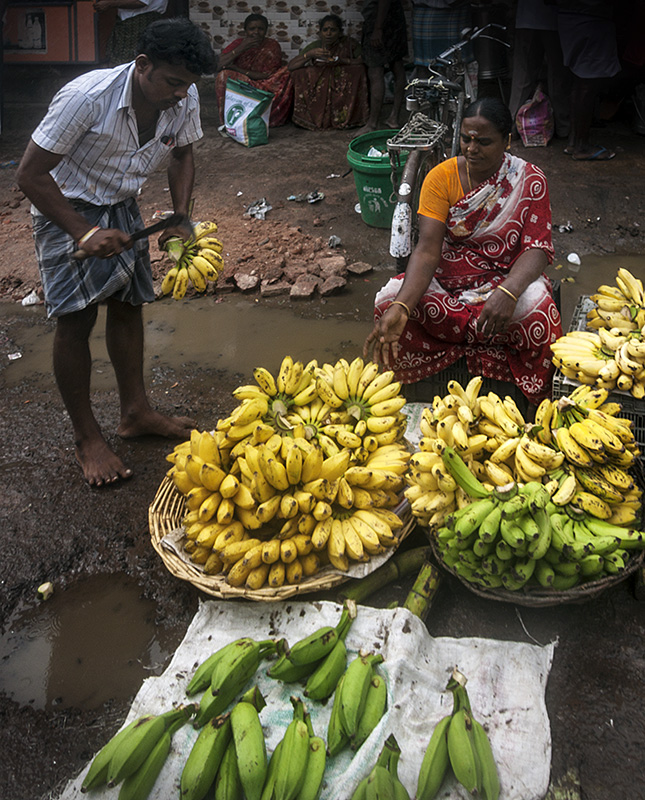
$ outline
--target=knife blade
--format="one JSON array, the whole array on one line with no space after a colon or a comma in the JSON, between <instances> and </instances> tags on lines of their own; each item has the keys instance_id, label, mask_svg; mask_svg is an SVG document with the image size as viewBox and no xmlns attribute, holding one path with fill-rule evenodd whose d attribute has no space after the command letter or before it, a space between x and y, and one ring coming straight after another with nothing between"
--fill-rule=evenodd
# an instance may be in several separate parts
<instances>
[{"instance_id":1,"label":"knife blade","mask_svg":"<svg viewBox=\"0 0 645 800\"><path fill-rule=\"evenodd\" d=\"M173 214L137 231L131 233L130 237L133 242L143 238L148 237L154 233L182 223L186 220L186 215L179 213L173 213ZM73 252L72 257L77 260L83 260L90 255L80 247L79 249Z\"/></svg>"}]
</instances>

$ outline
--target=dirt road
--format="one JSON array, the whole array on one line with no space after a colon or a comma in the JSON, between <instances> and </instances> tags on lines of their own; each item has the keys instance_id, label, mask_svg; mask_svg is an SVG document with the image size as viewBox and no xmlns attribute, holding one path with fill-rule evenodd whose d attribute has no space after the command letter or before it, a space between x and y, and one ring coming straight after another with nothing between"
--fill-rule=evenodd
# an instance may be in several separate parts
<instances>
[{"instance_id":1,"label":"dirt road","mask_svg":"<svg viewBox=\"0 0 645 800\"><path fill-rule=\"evenodd\" d=\"M13 188L13 169L0 170L1 209L0 248L0 372L4 399L0 425L0 465L3 481L0 509L0 603L3 634L18 609L34 604L35 588L44 580L54 580L59 599L82 580L94 575L129 576L136 581L142 599L154 604L154 624L165 632L170 648L179 641L199 602L196 589L171 577L149 544L146 512L166 469L167 442L109 440L135 471L135 479L111 490L93 491L85 485L75 464L68 422L37 342L52 335L41 305L25 309L17 302L38 286L26 202ZM427 623L431 635L478 636L541 642L558 641L547 693L553 740L553 777L558 780L571 768L579 778L585 800L636 800L643 797L640 776L645 725L641 708L645 687L643 607L635 598L629 581L582 605L526 609L478 598L448 578L443 583ZM196 218L216 218L230 258L244 258L249 226L263 223L241 219L245 205L265 196L272 205L270 228L316 237L339 236L348 259L370 262L377 270L369 279L355 279L344 295L323 302L318 298L296 306L280 297L266 304L284 313L280 341L289 341L289 322L295 318L328 320L330 335L321 345L324 360L361 346L357 336L343 335L343 330L368 329L374 288L393 272L385 231L367 227L355 211L356 195L352 177L327 178L345 173L349 133L311 133L289 126L273 132L269 146L247 150L217 134L213 105L206 103L204 118L206 138L197 148ZM545 149L512 149L543 167L549 180L555 226L571 223L572 233L555 232L556 266L571 252L606 255L643 254L645 147L621 121L597 132L619 155L609 163L573 163L557 142ZM56 788L76 773L121 722L138 683L127 697L104 702L98 707L70 707L53 702L44 710L0 694L0 796L20 800L55 796ZM152 399L163 411L194 415L198 426L210 426L233 407L231 389L250 377L251 361L223 370L216 358L195 363L188 348L180 360L156 351L147 366ZM28 109L20 126L10 118L2 142L2 161L18 160L40 110ZM99 420L106 431L113 432L119 406L111 378L99 376L93 395ZM211 304L239 302L239 330L224 329L212 346L215 354L233 337L241 338L258 302L257 295L236 299L227 294ZM146 220L169 205L162 175L152 178L140 199ZM563 307L570 309L580 293L594 290L582 270L574 283L563 283ZM286 197L316 189L325 193L325 200L313 205L288 201ZM22 351L23 377L15 383L8 355ZM376 606L405 595L407 583L374 601ZM149 664L148 675L164 667ZM292 336L294 353L301 344Z\"/></svg>"}]
</instances>

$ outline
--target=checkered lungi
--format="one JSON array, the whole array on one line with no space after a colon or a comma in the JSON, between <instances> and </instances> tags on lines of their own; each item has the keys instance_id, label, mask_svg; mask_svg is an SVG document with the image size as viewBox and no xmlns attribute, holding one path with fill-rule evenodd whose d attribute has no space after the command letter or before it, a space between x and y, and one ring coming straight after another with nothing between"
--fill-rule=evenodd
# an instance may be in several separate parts
<instances>
[{"instance_id":1,"label":"checkered lungi","mask_svg":"<svg viewBox=\"0 0 645 800\"><path fill-rule=\"evenodd\" d=\"M419 66L428 66L432 60L438 56L449 47L462 39L461 31L471 25L471 13L468 5L455 8L439 9L414 4L412 18L412 31L414 63ZM469 45L462 53L463 60L468 61L472 58Z\"/></svg>"},{"instance_id":2,"label":"checkered lungi","mask_svg":"<svg viewBox=\"0 0 645 800\"><path fill-rule=\"evenodd\" d=\"M33 234L48 317L58 317L78 311L109 298L136 305L155 300L150 263L148 242L146 238L136 241L132 248L108 259L93 257L80 261L71 257L77 246L72 237L32 207ZM144 227L136 200L131 198L111 206L97 206L74 200L71 204L87 219L88 227L117 228L127 233L131 233Z\"/></svg>"}]
</instances>

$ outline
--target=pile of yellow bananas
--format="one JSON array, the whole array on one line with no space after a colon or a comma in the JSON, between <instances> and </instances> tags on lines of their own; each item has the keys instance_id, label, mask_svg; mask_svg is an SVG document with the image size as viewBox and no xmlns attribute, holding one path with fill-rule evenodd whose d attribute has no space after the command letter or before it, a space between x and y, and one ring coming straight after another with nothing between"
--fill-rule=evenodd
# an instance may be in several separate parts
<instances>
[{"instance_id":1,"label":"pile of yellow bananas","mask_svg":"<svg viewBox=\"0 0 645 800\"><path fill-rule=\"evenodd\" d=\"M587 315L587 325L591 330L569 332L552 344L553 362L566 377L584 384L611 390L629 391L637 399L645 398L645 303L643 283L624 268L619 268L616 280L617 286L601 285L591 299L596 305Z\"/></svg>"},{"instance_id":2,"label":"pile of yellow bananas","mask_svg":"<svg viewBox=\"0 0 645 800\"><path fill-rule=\"evenodd\" d=\"M588 326L598 330L602 328L611 329L615 328L623 333L641 330L645 324L645 295L643 283L625 268L619 268L617 273L615 286L604 284L598 287L597 293L591 296L591 300L595 303L596 307L587 313Z\"/></svg>"},{"instance_id":3,"label":"pile of yellow bananas","mask_svg":"<svg viewBox=\"0 0 645 800\"><path fill-rule=\"evenodd\" d=\"M215 282L224 265L222 254L223 246L221 241L214 236L218 229L216 223L207 221L196 224L192 237L186 241L176 237L169 239L164 246L169 256L175 263L168 271L162 280L161 291L164 296L172 293L173 299L183 299L190 283L197 292L206 292L208 282Z\"/></svg>"},{"instance_id":4,"label":"pile of yellow bananas","mask_svg":"<svg viewBox=\"0 0 645 800\"><path fill-rule=\"evenodd\" d=\"M406 420L401 410L405 401L391 371L381 373L377 364L358 359L319 366L315 360L305 365L285 355L276 378L262 366L253 371L257 384L238 387L233 394L241 403L211 431L193 431L191 439L178 445L167 458L173 465L168 473L178 491L185 496L185 552L209 574L225 573L229 584L254 589L296 584L313 575L326 563L346 572L351 561L365 561L398 543L396 532L403 524L393 509L399 504L410 453L403 442Z\"/></svg>"},{"instance_id":5,"label":"pile of yellow bananas","mask_svg":"<svg viewBox=\"0 0 645 800\"><path fill-rule=\"evenodd\" d=\"M628 472L639 452L630 420L618 416L621 405L608 402L608 390L581 385L570 396L555 400L545 399L537 408L533 422L526 421L510 397L501 398L492 392L480 397L481 377L474 377L465 388L455 381L447 383L448 395L434 398L431 408L422 410L420 449L410 457L405 494L411 505L412 513L424 526L442 526L447 515L469 504L471 499L445 467L441 454L445 446L454 447L475 477L489 490L515 483L538 481L547 484L557 506L571 504L597 517L618 525L632 525L639 517L642 493Z\"/></svg>"},{"instance_id":6,"label":"pile of yellow bananas","mask_svg":"<svg viewBox=\"0 0 645 800\"><path fill-rule=\"evenodd\" d=\"M413 515L424 525L437 526L442 524L446 515L470 502L469 498L446 470L441 457L443 446L456 447L472 471L483 480L499 486L513 480L527 480L529 475L521 470L525 459L522 451L516 458L516 451L526 425L523 415L511 397L502 398L493 392L480 396L483 377L475 375L464 388L454 379L447 383L448 395L435 397L430 407L423 410L420 425L422 437L419 443L419 451L411 456L405 495L411 505Z\"/></svg>"},{"instance_id":7,"label":"pile of yellow bananas","mask_svg":"<svg viewBox=\"0 0 645 800\"><path fill-rule=\"evenodd\" d=\"M567 377L586 385L596 386L602 389L628 391L637 399L645 398L645 341L642 330L633 333L621 333L618 328L607 329L599 328L597 332L587 331L570 331L551 345L554 365Z\"/></svg>"}]
</instances>

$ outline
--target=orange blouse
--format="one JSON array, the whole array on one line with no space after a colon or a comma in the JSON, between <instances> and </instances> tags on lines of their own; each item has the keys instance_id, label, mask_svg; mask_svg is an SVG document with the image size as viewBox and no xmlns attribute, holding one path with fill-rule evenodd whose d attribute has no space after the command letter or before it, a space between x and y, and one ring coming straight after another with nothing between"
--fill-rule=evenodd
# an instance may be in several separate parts
<instances>
[{"instance_id":1,"label":"orange blouse","mask_svg":"<svg viewBox=\"0 0 645 800\"><path fill-rule=\"evenodd\" d=\"M457 157L453 157L438 164L429 172L424 180L420 194L418 213L446 223L450 207L454 205L466 194L460 180L457 163Z\"/></svg>"}]
</instances>

